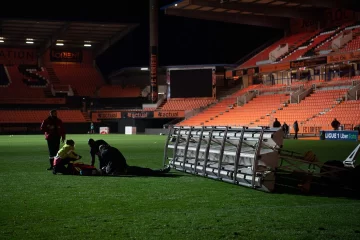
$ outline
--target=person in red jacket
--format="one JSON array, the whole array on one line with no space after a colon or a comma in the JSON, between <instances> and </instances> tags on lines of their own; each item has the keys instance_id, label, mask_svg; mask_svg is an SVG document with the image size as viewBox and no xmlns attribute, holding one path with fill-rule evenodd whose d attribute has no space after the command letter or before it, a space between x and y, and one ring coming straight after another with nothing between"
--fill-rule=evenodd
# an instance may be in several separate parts
<instances>
[{"instance_id":1,"label":"person in red jacket","mask_svg":"<svg viewBox=\"0 0 360 240\"><path fill-rule=\"evenodd\" d=\"M49 158L50 166L47 170L52 170L53 168L53 162L54 158L59 150L60 146L60 138L63 144L66 138L65 129L64 129L62 120L57 117L57 111L55 110L51 110L50 112L50 116L43 121L40 128L43 133L45 134L45 138L47 141L49 154Z\"/></svg>"}]
</instances>

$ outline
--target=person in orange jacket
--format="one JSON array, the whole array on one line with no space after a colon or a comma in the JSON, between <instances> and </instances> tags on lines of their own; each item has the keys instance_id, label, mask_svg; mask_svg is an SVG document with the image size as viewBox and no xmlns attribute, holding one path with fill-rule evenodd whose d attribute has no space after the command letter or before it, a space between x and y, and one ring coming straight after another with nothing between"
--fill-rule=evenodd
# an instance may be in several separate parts
<instances>
[{"instance_id":1,"label":"person in orange jacket","mask_svg":"<svg viewBox=\"0 0 360 240\"><path fill-rule=\"evenodd\" d=\"M49 159L50 167L46 170L52 170L53 168L53 162L54 158L59 150L60 146L60 140L64 143L66 136L65 131L62 120L57 117L57 111L55 110L51 110L50 112L50 116L43 121L40 128L41 130L44 134L47 142L49 154Z\"/></svg>"}]
</instances>

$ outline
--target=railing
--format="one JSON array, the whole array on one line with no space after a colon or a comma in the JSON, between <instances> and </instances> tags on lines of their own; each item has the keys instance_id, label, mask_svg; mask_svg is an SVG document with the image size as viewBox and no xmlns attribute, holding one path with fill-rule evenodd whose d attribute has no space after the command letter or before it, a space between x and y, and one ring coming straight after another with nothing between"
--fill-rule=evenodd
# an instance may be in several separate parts
<instances>
[{"instance_id":1,"label":"railing","mask_svg":"<svg viewBox=\"0 0 360 240\"><path fill-rule=\"evenodd\" d=\"M51 87L50 87L53 97L54 95L55 97L56 93L65 93L69 96L74 96L74 93L72 88L71 85L57 85L51 84Z\"/></svg>"},{"instance_id":2,"label":"railing","mask_svg":"<svg viewBox=\"0 0 360 240\"><path fill-rule=\"evenodd\" d=\"M71 85L68 85L69 91L68 92L68 96L74 96L74 93L72 88Z\"/></svg>"},{"instance_id":3,"label":"railing","mask_svg":"<svg viewBox=\"0 0 360 240\"><path fill-rule=\"evenodd\" d=\"M302 100L312 92L312 88L310 88L306 90L305 91L298 95L297 99L297 103L300 103L301 99Z\"/></svg>"},{"instance_id":4,"label":"railing","mask_svg":"<svg viewBox=\"0 0 360 240\"><path fill-rule=\"evenodd\" d=\"M52 83L50 89L53 96L57 95L56 94L56 92L55 92L53 84Z\"/></svg>"},{"instance_id":5,"label":"railing","mask_svg":"<svg viewBox=\"0 0 360 240\"><path fill-rule=\"evenodd\" d=\"M242 106L244 105L251 100L256 96L256 92L247 92L241 96L237 97L237 104L238 106Z\"/></svg>"},{"instance_id":6,"label":"railing","mask_svg":"<svg viewBox=\"0 0 360 240\"><path fill-rule=\"evenodd\" d=\"M351 89L347 92L346 96L346 100L357 100L359 99L360 83L358 80L356 85L355 86L354 83L357 81L354 81L353 84L354 85Z\"/></svg>"}]
</instances>

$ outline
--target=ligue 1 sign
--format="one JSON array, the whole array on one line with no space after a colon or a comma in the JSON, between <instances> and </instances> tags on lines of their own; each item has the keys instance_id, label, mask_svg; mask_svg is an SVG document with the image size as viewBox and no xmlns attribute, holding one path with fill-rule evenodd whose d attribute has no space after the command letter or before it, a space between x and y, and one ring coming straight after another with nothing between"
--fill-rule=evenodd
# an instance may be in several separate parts
<instances>
[{"instance_id":1,"label":"ligue 1 sign","mask_svg":"<svg viewBox=\"0 0 360 240\"><path fill-rule=\"evenodd\" d=\"M322 131L320 135L320 138L323 140L330 140L347 141L353 141L357 142L358 140L358 132L356 131Z\"/></svg>"}]
</instances>

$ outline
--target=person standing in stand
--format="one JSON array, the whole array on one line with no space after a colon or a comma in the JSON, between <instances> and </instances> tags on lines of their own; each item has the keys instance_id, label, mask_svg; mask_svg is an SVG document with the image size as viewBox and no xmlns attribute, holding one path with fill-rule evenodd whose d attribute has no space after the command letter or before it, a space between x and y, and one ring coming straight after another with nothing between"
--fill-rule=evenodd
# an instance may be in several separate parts
<instances>
[{"instance_id":1,"label":"person standing in stand","mask_svg":"<svg viewBox=\"0 0 360 240\"><path fill-rule=\"evenodd\" d=\"M293 125L294 133L295 131L294 139L298 139L298 134L299 130L298 121L296 120Z\"/></svg>"},{"instance_id":2,"label":"person standing in stand","mask_svg":"<svg viewBox=\"0 0 360 240\"><path fill-rule=\"evenodd\" d=\"M94 124L95 123L91 122L90 127L90 133L93 134L95 133L94 128Z\"/></svg>"},{"instance_id":3,"label":"person standing in stand","mask_svg":"<svg viewBox=\"0 0 360 240\"><path fill-rule=\"evenodd\" d=\"M274 123L273 121L273 126L274 128L278 128L281 127L281 123L279 122L277 118L276 117Z\"/></svg>"},{"instance_id":4,"label":"person standing in stand","mask_svg":"<svg viewBox=\"0 0 360 240\"><path fill-rule=\"evenodd\" d=\"M50 112L50 116L43 121L40 128L41 130L44 134L47 142L49 154L49 159L50 167L46 170L52 170L53 168L53 164L54 158L59 150L60 146L60 140L64 143L66 136L65 131L62 120L57 117L57 111L55 110L51 110Z\"/></svg>"}]
</instances>

